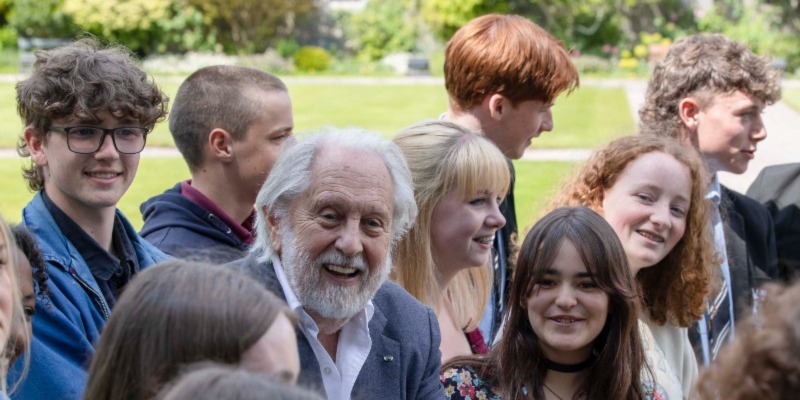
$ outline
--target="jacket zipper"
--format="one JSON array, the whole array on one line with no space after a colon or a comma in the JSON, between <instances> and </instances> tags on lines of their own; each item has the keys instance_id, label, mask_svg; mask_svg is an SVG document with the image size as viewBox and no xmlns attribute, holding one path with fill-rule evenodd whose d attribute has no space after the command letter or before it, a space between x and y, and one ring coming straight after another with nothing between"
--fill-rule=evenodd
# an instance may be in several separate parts
<instances>
[{"instance_id":1,"label":"jacket zipper","mask_svg":"<svg viewBox=\"0 0 800 400\"><path fill-rule=\"evenodd\" d=\"M108 320L109 316L109 313L106 306L105 302L101 296L92 288L80 278L79 278L75 272L71 269L70 273L75 280L78 281L81 286L92 293L98 301L101 307L101 310L105 320Z\"/></svg>"}]
</instances>

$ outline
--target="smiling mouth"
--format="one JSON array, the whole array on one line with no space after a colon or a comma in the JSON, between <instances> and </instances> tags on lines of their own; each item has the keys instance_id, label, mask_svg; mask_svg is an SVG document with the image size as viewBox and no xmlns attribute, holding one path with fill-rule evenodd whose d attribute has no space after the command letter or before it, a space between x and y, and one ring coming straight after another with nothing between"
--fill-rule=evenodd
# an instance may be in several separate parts
<instances>
[{"instance_id":1,"label":"smiling mouth","mask_svg":"<svg viewBox=\"0 0 800 400\"><path fill-rule=\"evenodd\" d=\"M121 174L113 172L88 172L85 174L92 178L105 179L111 179Z\"/></svg>"},{"instance_id":2,"label":"smiling mouth","mask_svg":"<svg viewBox=\"0 0 800 400\"><path fill-rule=\"evenodd\" d=\"M473 240L479 243L483 244L490 245L493 243L494 239L494 235L486 235L488 236L483 236L475 238Z\"/></svg>"},{"instance_id":3,"label":"smiling mouth","mask_svg":"<svg viewBox=\"0 0 800 400\"><path fill-rule=\"evenodd\" d=\"M360 272L358 268L353 267L331 264L324 264L323 267L325 270L335 276L343 278L351 278L356 276Z\"/></svg>"},{"instance_id":4,"label":"smiling mouth","mask_svg":"<svg viewBox=\"0 0 800 400\"><path fill-rule=\"evenodd\" d=\"M665 239L662 237L643 230L641 230L636 231L636 232L644 237L649 240L659 243L664 243Z\"/></svg>"},{"instance_id":5,"label":"smiling mouth","mask_svg":"<svg viewBox=\"0 0 800 400\"><path fill-rule=\"evenodd\" d=\"M565 324L570 324L583 321L584 320L572 317L551 317L553 318L549 318L549 319L558 323Z\"/></svg>"}]
</instances>

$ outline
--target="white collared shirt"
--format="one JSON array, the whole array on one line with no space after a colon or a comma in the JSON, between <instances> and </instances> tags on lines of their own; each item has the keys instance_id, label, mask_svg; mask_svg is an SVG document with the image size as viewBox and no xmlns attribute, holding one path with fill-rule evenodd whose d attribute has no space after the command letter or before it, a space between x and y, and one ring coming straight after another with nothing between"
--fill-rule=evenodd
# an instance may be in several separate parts
<instances>
[{"instance_id":1,"label":"white collared shirt","mask_svg":"<svg viewBox=\"0 0 800 400\"><path fill-rule=\"evenodd\" d=\"M284 292L288 305L299 318L299 326L309 343L318 361L323 382L328 400L350 400L353 387L370 351L372 343L368 325L374 313L374 306L371 300L367 302L366 307L349 320L340 330L336 354L338 359L334 362L317 337L319 329L316 323L304 309L288 282L282 265L276 254L271 259L278 280Z\"/></svg>"}]
</instances>

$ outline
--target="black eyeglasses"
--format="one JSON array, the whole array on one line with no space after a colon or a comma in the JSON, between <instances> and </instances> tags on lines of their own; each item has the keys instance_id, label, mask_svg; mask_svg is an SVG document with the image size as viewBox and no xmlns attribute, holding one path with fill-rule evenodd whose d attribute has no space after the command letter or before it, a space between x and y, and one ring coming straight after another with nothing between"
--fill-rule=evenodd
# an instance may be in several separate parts
<instances>
[{"instance_id":1,"label":"black eyeglasses","mask_svg":"<svg viewBox=\"0 0 800 400\"><path fill-rule=\"evenodd\" d=\"M108 129L99 127L83 126L61 127L51 126L49 130L62 132L66 134L68 149L74 153L85 154L92 154L96 152L101 148L106 136L111 135L114 146L117 151L122 154L135 154L141 152L144 148L149 130L143 127L121 127Z\"/></svg>"}]
</instances>

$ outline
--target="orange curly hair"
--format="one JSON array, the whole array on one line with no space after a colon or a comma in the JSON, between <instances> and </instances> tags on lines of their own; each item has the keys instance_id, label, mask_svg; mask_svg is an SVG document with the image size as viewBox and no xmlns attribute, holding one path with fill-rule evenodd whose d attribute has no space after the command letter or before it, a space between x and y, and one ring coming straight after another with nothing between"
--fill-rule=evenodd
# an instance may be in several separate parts
<instances>
[{"instance_id":1,"label":"orange curly hair","mask_svg":"<svg viewBox=\"0 0 800 400\"><path fill-rule=\"evenodd\" d=\"M705 312L705 299L716 282L716 266L718 262L709 225L710 207L704 197L709 183L708 175L700 157L693 148L687 147L672 139L646 135L635 135L617 139L593 155L567 183L546 209L550 210L565 206L583 205L601 212L605 191L612 187L627 165L642 154L653 152L662 152L670 155L689 169L692 181L690 207L686 217L686 229L683 237L666 257L652 267L641 269L635 277L641 288L644 306L652 320L660 326L668 322L687 328Z\"/></svg>"}]
</instances>

